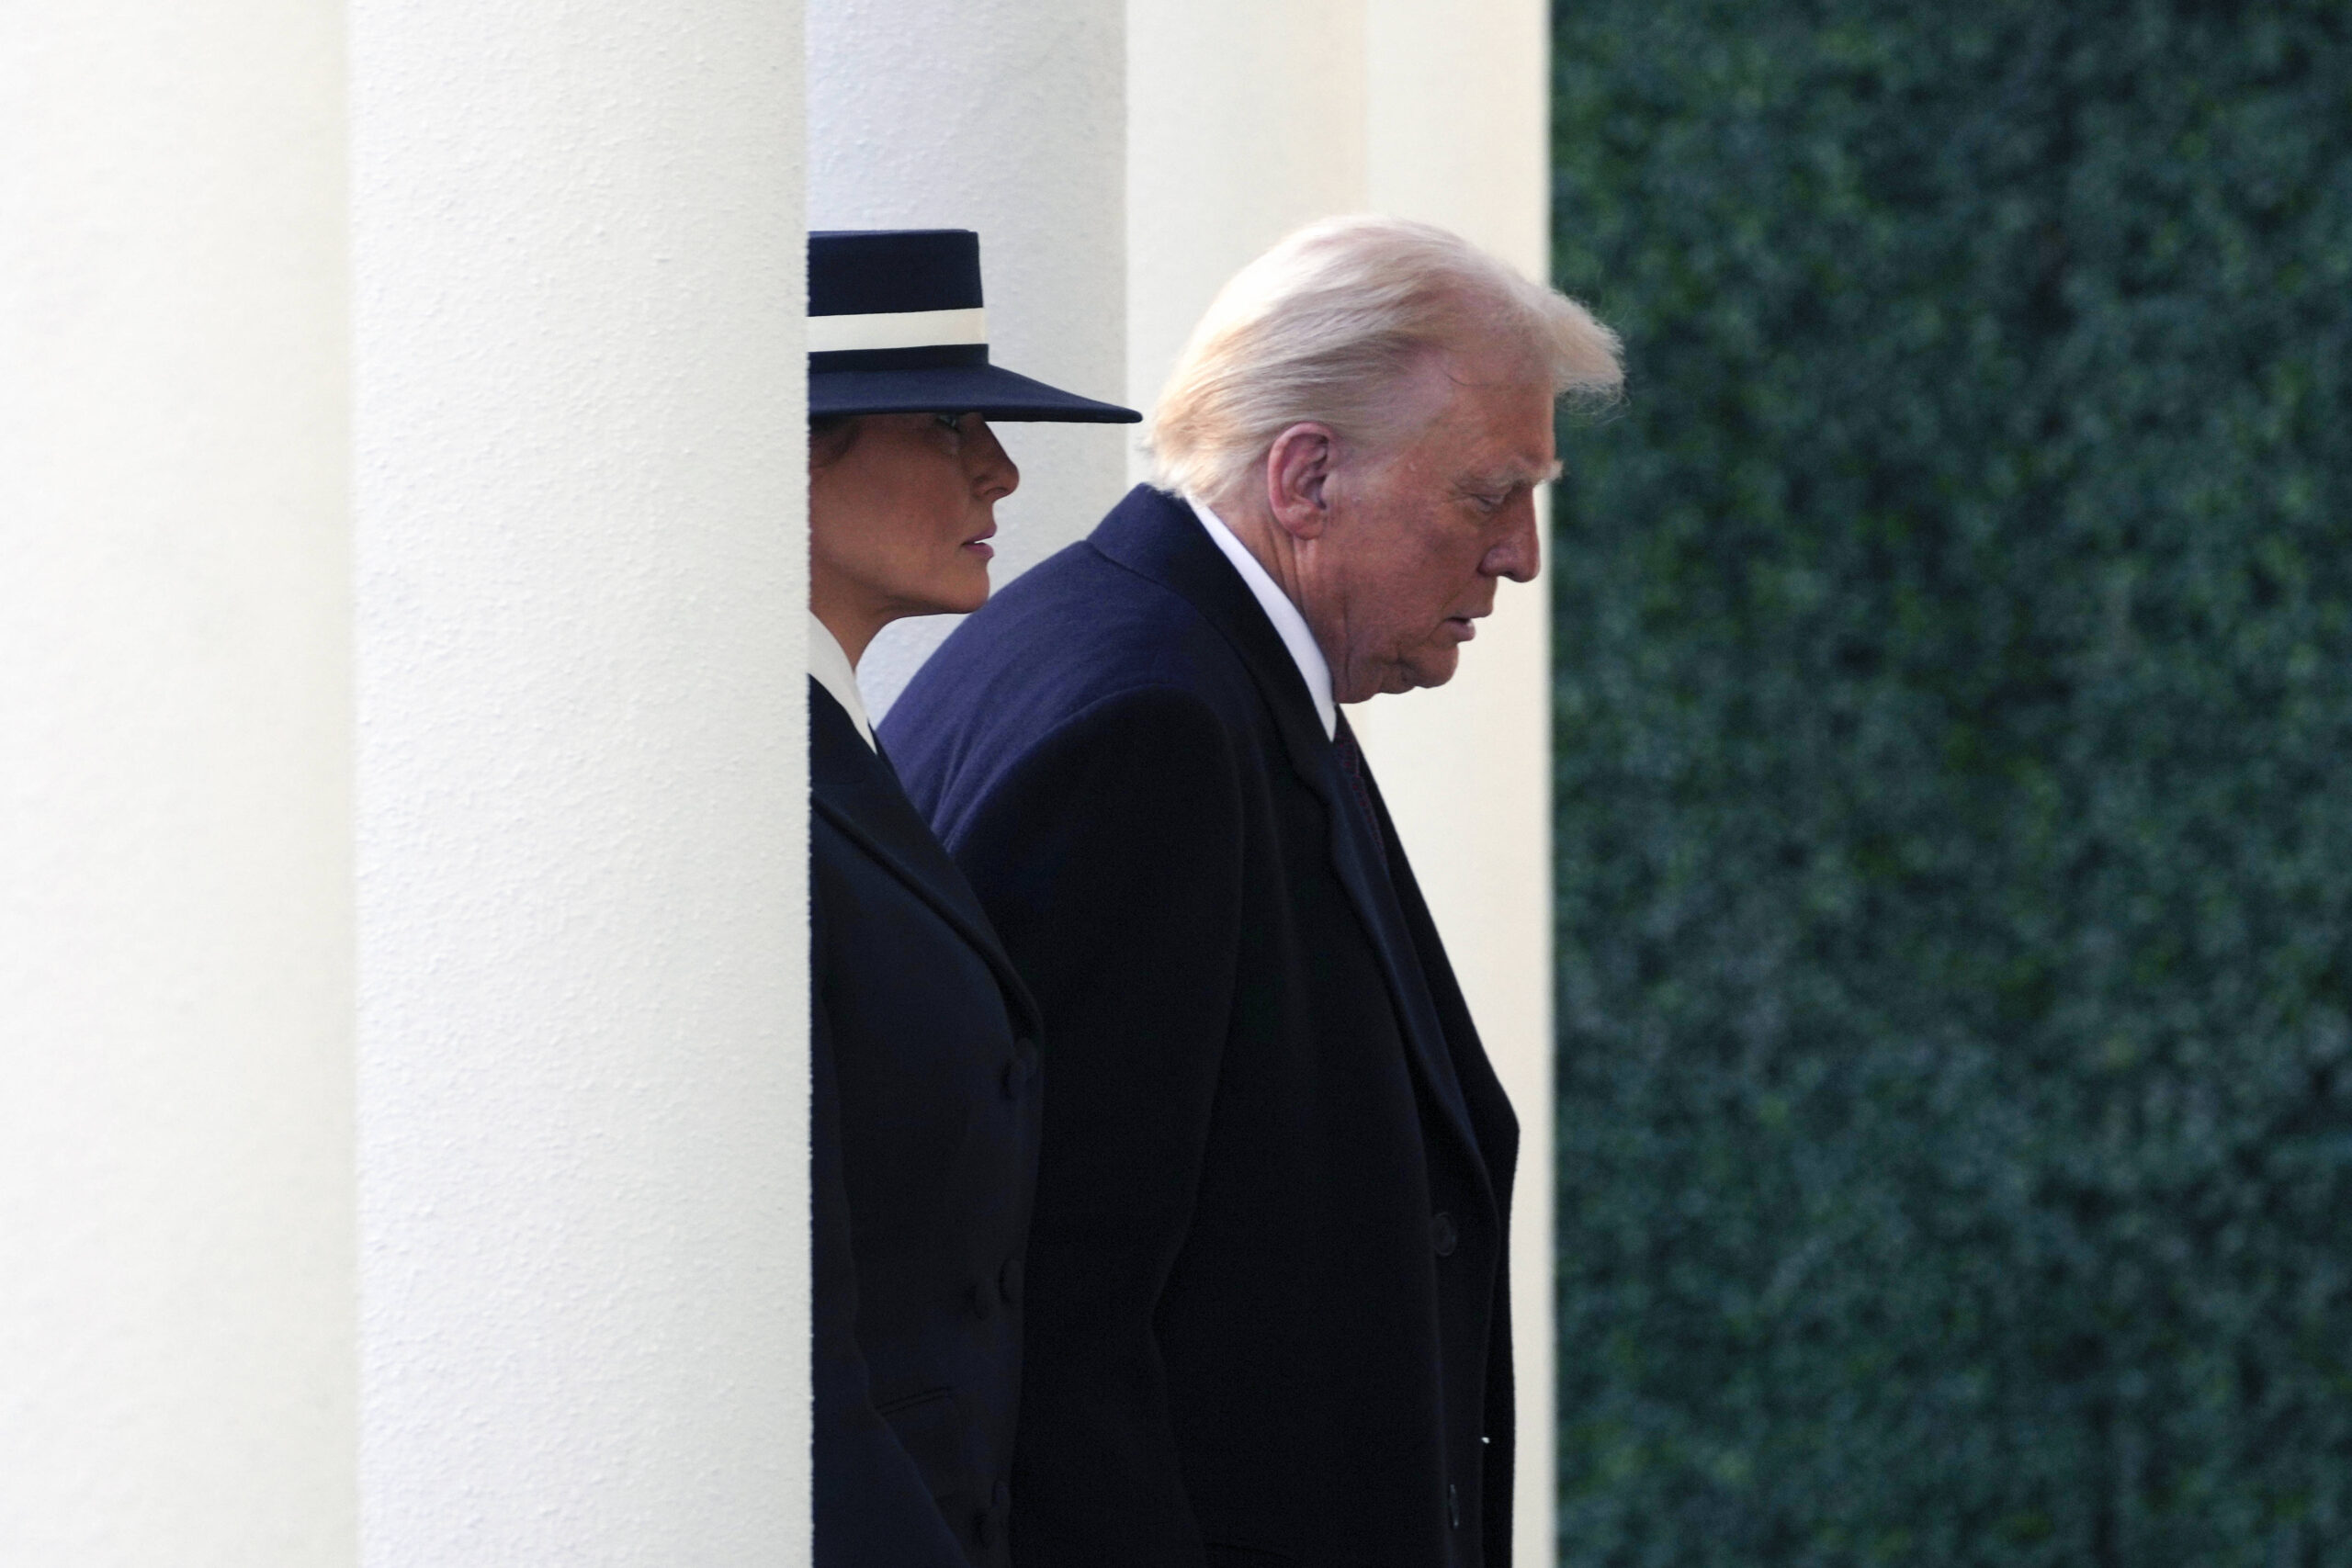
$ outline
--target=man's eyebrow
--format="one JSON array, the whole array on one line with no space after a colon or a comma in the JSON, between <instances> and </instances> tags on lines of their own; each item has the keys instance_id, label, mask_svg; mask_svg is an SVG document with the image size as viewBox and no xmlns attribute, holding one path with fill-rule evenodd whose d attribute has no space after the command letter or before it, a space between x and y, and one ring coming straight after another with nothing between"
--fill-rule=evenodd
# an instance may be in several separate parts
<instances>
[{"instance_id":1,"label":"man's eyebrow","mask_svg":"<svg viewBox=\"0 0 2352 1568\"><path fill-rule=\"evenodd\" d=\"M1563 464L1555 460L1541 467L1514 464L1471 477L1465 483L1464 490L1486 491L1542 483L1556 479L1563 471Z\"/></svg>"}]
</instances>

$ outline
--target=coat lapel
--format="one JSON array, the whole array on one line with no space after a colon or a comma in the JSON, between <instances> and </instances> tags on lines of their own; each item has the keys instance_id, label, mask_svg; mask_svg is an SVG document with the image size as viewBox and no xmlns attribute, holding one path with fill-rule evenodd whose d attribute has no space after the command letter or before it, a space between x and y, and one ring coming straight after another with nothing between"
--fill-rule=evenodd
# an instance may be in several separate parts
<instances>
[{"instance_id":1,"label":"coat lapel","mask_svg":"<svg viewBox=\"0 0 2352 1568\"><path fill-rule=\"evenodd\" d=\"M809 682L811 807L920 897L987 961L1017 1014L1016 1025L1032 1033L1040 1032L1040 1011L1005 953L970 886L909 800L888 761L865 741L842 706L812 677Z\"/></svg>"},{"instance_id":2,"label":"coat lapel","mask_svg":"<svg viewBox=\"0 0 2352 1568\"><path fill-rule=\"evenodd\" d=\"M1493 1172L1514 1170L1519 1134L1515 1115L1479 1040L1451 965L1378 788L1366 764L1364 781L1375 814L1373 830L1381 837L1390 875L1387 883L1408 949L1420 956L1421 998L1430 1006L1432 1038L1455 1047L1447 1056L1453 1068L1453 1087L1469 1125L1482 1132L1476 1144L1486 1155L1481 1172L1492 1187Z\"/></svg>"},{"instance_id":3,"label":"coat lapel","mask_svg":"<svg viewBox=\"0 0 2352 1568\"><path fill-rule=\"evenodd\" d=\"M1361 810L1347 801L1335 749L1323 731L1313 700L1295 661L1252 593L1180 498L1139 485L1105 518L1090 541L1108 558L1173 590L1188 600L1232 646L1260 690L1296 774L1323 799L1330 826L1329 851L1335 870L1364 923L1388 983L1414 1071L1428 1097L1475 1158L1472 1163L1487 1181L1483 1156L1419 953L1408 932L1380 841L1382 822L1358 824Z\"/></svg>"},{"instance_id":4,"label":"coat lapel","mask_svg":"<svg viewBox=\"0 0 2352 1568\"><path fill-rule=\"evenodd\" d=\"M1424 956L1411 940L1399 897L1399 877L1409 876L1399 854L1392 859L1382 841L1385 812L1376 805L1374 818L1365 821L1363 809L1343 798L1349 792L1335 749L1328 744L1320 787L1330 814L1333 861L1342 881L1373 934L1425 1090L1441 1107L1467 1149L1483 1151L1468 1111L1448 1040L1432 998L1429 964L1444 962L1442 948ZM1492 1198L1483 1156L1473 1162ZM1366 791L1377 789L1365 768Z\"/></svg>"},{"instance_id":5,"label":"coat lapel","mask_svg":"<svg viewBox=\"0 0 2352 1568\"><path fill-rule=\"evenodd\" d=\"M1111 559L1176 592L1192 604L1231 645L1260 688L1295 771L1320 791L1324 787L1325 757L1330 749L1306 683L1280 637L1237 571L1210 539L1183 500L1138 485L1109 513L1089 541Z\"/></svg>"}]
</instances>

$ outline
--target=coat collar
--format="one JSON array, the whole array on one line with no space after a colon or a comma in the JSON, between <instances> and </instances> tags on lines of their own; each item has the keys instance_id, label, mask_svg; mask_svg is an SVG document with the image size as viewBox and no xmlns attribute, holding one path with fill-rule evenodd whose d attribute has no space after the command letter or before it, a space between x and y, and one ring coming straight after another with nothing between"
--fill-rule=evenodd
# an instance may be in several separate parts
<instances>
[{"instance_id":1,"label":"coat collar","mask_svg":"<svg viewBox=\"0 0 2352 1568\"><path fill-rule=\"evenodd\" d=\"M1382 836L1393 836L1383 805L1375 804L1375 820L1359 824L1360 812L1341 799L1348 787L1298 667L1250 591L1180 497L1138 485L1108 514L1090 540L1109 559L1183 596L1230 644L1258 685L1296 774L1324 800L1330 826L1329 852L1334 868L1363 919L1388 980L1417 1076L1468 1150L1481 1151L1435 999L1430 968L1447 964L1432 928L1427 952L1414 940L1399 890L1411 880L1399 846L1390 860ZM1478 1055L1474 1038L1464 1043L1470 1056ZM1484 1173L1483 1157L1472 1164Z\"/></svg>"},{"instance_id":2,"label":"coat collar","mask_svg":"<svg viewBox=\"0 0 2352 1568\"><path fill-rule=\"evenodd\" d=\"M887 758L859 735L847 711L812 676L809 681L809 773L812 808L934 909L989 965L1016 1016L1016 1027L1035 1035L1040 1029L1040 1010L1005 953L969 884L905 794Z\"/></svg>"},{"instance_id":3,"label":"coat collar","mask_svg":"<svg viewBox=\"0 0 2352 1568\"><path fill-rule=\"evenodd\" d=\"M1091 537L1091 543L1109 558L1178 592L1232 645L1263 695L1297 773L1321 790L1331 748L1298 667L1247 585L1208 536L1182 498L1139 484L1108 514Z\"/></svg>"}]
</instances>

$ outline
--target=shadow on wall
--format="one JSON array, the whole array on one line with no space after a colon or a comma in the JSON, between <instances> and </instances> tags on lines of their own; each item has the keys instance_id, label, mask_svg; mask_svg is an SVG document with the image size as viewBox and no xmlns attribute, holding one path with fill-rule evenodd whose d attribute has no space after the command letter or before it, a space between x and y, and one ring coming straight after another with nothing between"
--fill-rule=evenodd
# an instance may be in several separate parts
<instances>
[{"instance_id":1,"label":"shadow on wall","mask_svg":"<svg viewBox=\"0 0 2352 1568\"><path fill-rule=\"evenodd\" d=\"M1697 0L1590 0L1555 7L1557 278L1626 335L1632 400L1560 495L1556 564L1562 1552L1568 1564L2352 1564L2352 15L2342 6L1991 1L1959 10L1856 0L1737 7Z\"/></svg>"}]
</instances>

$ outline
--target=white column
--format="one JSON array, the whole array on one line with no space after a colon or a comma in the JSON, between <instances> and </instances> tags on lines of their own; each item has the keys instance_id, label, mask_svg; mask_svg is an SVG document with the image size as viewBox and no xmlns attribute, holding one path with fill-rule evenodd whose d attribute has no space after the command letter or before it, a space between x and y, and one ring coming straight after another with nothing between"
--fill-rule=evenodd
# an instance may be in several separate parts
<instances>
[{"instance_id":1,"label":"white column","mask_svg":"<svg viewBox=\"0 0 2352 1568\"><path fill-rule=\"evenodd\" d=\"M1200 316L1227 278L1287 232L1313 219L1367 208L1365 22L1363 0L1128 0L1128 395L1131 405L1148 412ZM1144 478L1144 459L1136 450L1131 474Z\"/></svg>"},{"instance_id":2,"label":"white column","mask_svg":"<svg viewBox=\"0 0 2352 1568\"><path fill-rule=\"evenodd\" d=\"M346 395L342 31L338 8L287 0L219 0L182 6L84 0L9 8L0 79L0 1562L133 1568L333 1568L355 1558Z\"/></svg>"},{"instance_id":3,"label":"white column","mask_svg":"<svg viewBox=\"0 0 2352 1568\"><path fill-rule=\"evenodd\" d=\"M793 0L579 8L466 0L354 0L352 51L358 629L359 1076L363 1560L373 1564L769 1564L806 1559L807 1507L804 374L800 17Z\"/></svg>"},{"instance_id":4,"label":"white column","mask_svg":"<svg viewBox=\"0 0 2352 1568\"><path fill-rule=\"evenodd\" d=\"M978 232L994 361L1080 394L1117 401L1125 384L1124 20L1119 0L970 0L951 6L907 0L812 0L808 11L809 221L812 228L967 228ZM1128 427L1008 423L996 428L1023 474L1020 491L1000 505L996 586L1088 532L1124 491ZM860 685L877 719L956 618L925 616L887 628L860 662Z\"/></svg>"},{"instance_id":5,"label":"white column","mask_svg":"<svg viewBox=\"0 0 2352 1568\"><path fill-rule=\"evenodd\" d=\"M1475 6L1429 5L1426 0L1129 0L1129 395L1148 408L1198 314L1229 275L1293 226L1329 214L1374 209L1443 222L1538 278L1548 274L1548 34L1541 0L1486 0ZM1548 591L1542 583L1506 588L1450 685L1351 708L1489 1051L1521 1118L1522 1138L1513 1219L1513 1303L1519 1406L1518 1562L1549 1563L1553 1553L1552 1073Z\"/></svg>"},{"instance_id":6,"label":"white column","mask_svg":"<svg viewBox=\"0 0 2352 1568\"><path fill-rule=\"evenodd\" d=\"M1554 1562L1553 1015L1549 582L1501 586L1496 611L1464 651L1456 679L1441 688L1383 698L1352 710L1487 1048L1520 1117L1521 1145L1512 1221L1514 1347L1518 1395L1515 1561L1526 1568ZM1375 209L1445 224L1537 279L1549 277L1549 64L1547 13L1542 0L1482 0L1477 6L1430 6L1424 0L1368 0L1370 200Z\"/></svg>"}]
</instances>

